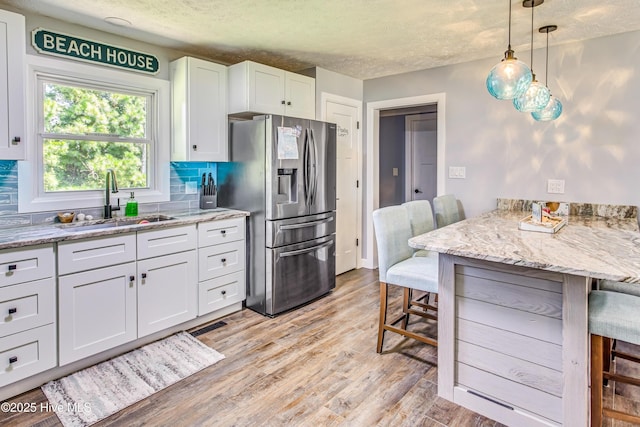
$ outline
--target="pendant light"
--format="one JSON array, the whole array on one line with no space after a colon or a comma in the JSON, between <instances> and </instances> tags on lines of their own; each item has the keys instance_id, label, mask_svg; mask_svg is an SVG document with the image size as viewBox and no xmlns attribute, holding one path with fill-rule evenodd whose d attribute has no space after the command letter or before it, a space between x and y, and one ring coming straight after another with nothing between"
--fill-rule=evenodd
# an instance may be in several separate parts
<instances>
[{"instance_id":1,"label":"pendant light","mask_svg":"<svg viewBox=\"0 0 640 427\"><path fill-rule=\"evenodd\" d=\"M563 107L560 101L555 97L552 94L548 103L545 108L539 111L535 111L531 113L533 118L538 121L551 121L557 119L561 115ZM557 29L557 25L547 25L539 28L539 33L547 33L546 50L546 68L545 83L548 89L548 60L549 32L553 32Z\"/></svg>"},{"instance_id":2,"label":"pendant light","mask_svg":"<svg viewBox=\"0 0 640 427\"><path fill-rule=\"evenodd\" d=\"M508 42L508 47L505 53L505 58L493 67L486 79L486 86L490 94L497 99L504 100L513 99L520 96L525 93L532 80L532 75L530 70L526 64L514 57L514 52L511 48L510 40L511 36L511 0L509 0L509 19Z\"/></svg>"},{"instance_id":3,"label":"pendant light","mask_svg":"<svg viewBox=\"0 0 640 427\"><path fill-rule=\"evenodd\" d=\"M513 104L516 109L521 112L530 112L542 110L548 104L550 97L550 93L547 87L543 85L536 80L535 73L532 72L532 81L526 92L521 96L513 99ZM523 7L531 7L531 71L533 68L533 24L534 8L544 2L544 0L523 0Z\"/></svg>"}]
</instances>

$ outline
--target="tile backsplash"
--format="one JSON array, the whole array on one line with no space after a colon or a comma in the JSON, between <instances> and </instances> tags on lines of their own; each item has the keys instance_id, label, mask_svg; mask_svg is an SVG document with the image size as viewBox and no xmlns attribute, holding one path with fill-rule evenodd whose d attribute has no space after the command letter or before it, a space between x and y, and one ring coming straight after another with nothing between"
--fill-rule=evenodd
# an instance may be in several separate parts
<instances>
[{"instance_id":1,"label":"tile backsplash","mask_svg":"<svg viewBox=\"0 0 640 427\"><path fill-rule=\"evenodd\" d=\"M170 201L159 203L150 203L140 204L139 210L140 214L169 210L179 210L198 209L199 201L197 192L192 194L186 194L187 185L194 186L197 191L203 173L211 173L217 182L217 164L212 162L171 162L170 177ZM8 228L17 226L37 224L52 222L56 216L57 212L39 212L23 214L18 214L18 168L17 161L7 160L0 160L0 228ZM94 208L82 209L84 213L91 214L98 218L102 216L103 206L98 206ZM121 204L126 201L126 191L122 197Z\"/></svg>"}]
</instances>

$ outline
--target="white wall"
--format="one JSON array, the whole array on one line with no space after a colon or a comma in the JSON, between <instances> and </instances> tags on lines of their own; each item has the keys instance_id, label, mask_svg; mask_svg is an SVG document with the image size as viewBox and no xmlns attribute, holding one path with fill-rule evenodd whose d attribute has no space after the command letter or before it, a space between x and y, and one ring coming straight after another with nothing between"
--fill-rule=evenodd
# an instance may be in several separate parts
<instances>
[{"instance_id":1,"label":"white wall","mask_svg":"<svg viewBox=\"0 0 640 427\"><path fill-rule=\"evenodd\" d=\"M501 59L498 53L495 58L364 81L364 101L368 102L446 92L446 166L466 166L466 179L446 179L445 192L455 194L461 201L467 216L473 216L494 209L498 197L636 205L640 205L640 192L637 188L640 177L640 74L640 31L623 34L553 47L549 51L549 88L563 102L564 114L554 122L536 122L527 114L517 112L509 101L498 101L488 94L484 83L488 72ZM545 193L547 178L565 179L565 195L556 196ZM534 69L539 80L544 83L544 49L534 51ZM528 62L529 51L521 51L515 55ZM465 55L461 46L460 56Z\"/></svg>"}]
</instances>

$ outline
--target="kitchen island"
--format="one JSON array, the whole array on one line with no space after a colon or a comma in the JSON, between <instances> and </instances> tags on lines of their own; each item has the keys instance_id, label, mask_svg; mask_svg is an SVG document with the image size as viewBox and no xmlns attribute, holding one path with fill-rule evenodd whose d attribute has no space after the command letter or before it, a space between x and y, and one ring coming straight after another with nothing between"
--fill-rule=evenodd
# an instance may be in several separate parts
<instances>
[{"instance_id":1,"label":"kitchen island","mask_svg":"<svg viewBox=\"0 0 640 427\"><path fill-rule=\"evenodd\" d=\"M518 221L527 215L524 211L498 210L409 239L411 247L439 252L438 395L509 426L587 426L589 420L588 345L588 294L595 279L606 279L640 284L640 240L637 218L585 216L570 216L567 225L555 234L518 230Z\"/></svg>"}]
</instances>

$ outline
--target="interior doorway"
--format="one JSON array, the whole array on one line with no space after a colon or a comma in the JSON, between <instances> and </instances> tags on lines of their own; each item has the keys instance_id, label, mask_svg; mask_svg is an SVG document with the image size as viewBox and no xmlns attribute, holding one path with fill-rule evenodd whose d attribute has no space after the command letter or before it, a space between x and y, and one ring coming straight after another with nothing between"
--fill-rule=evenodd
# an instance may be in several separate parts
<instances>
[{"instance_id":1,"label":"interior doorway","mask_svg":"<svg viewBox=\"0 0 640 427\"><path fill-rule=\"evenodd\" d=\"M380 110L379 143L379 207L395 205L412 200L432 200L437 194L437 104L429 104L415 107Z\"/></svg>"},{"instance_id":2,"label":"interior doorway","mask_svg":"<svg viewBox=\"0 0 640 427\"><path fill-rule=\"evenodd\" d=\"M444 93L433 94L371 102L367 103L366 151L368 154L366 158L366 184L366 198L365 215L366 221L363 256L363 266L369 268L376 268L377 258L373 226L371 219L373 211L380 206L380 128L381 114L384 118L384 111L406 109L424 108L429 106L437 112L435 121L436 131L436 195L445 194L445 105L446 97ZM400 194L403 200L406 196L405 190Z\"/></svg>"}]
</instances>

